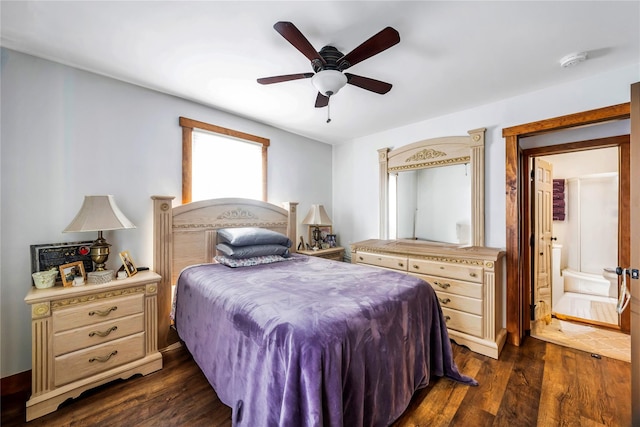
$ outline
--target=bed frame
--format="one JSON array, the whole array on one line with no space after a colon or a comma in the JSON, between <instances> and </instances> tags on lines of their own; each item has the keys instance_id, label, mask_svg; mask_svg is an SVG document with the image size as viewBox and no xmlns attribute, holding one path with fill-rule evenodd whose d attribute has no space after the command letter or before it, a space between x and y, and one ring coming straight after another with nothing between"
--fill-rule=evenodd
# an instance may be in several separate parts
<instances>
[{"instance_id":1,"label":"bed frame","mask_svg":"<svg viewBox=\"0 0 640 427\"><path fill-rule=\"evenodd\" d=\"M199 201L172 207L173 196L152 196L154 225L153 268L162 278L158 291L158 348L163 349L169 346L170 319L172 287L175 283L180 272L187 266L191 265L211 262L215 254L216 230L221 228L240 227L256 227L265 228L279 232L288 236L292 242L291 252L296 252L297 202L285 202L284 208L262 201L238 198L224 198Z\"/></svg>"}]
</instances>

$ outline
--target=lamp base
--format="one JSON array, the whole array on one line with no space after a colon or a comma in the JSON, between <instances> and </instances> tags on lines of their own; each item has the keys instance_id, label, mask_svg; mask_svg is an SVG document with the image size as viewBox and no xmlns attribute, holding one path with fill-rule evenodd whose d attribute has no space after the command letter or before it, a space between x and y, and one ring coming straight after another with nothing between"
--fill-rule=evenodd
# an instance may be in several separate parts
<instances>
[{"instance_id":1,"label":"lamp base","mask_svg":"<svg viewBox=\"0 0 640 427\"><path fill-rule=\"evenodd\" d=\"M98 237L93 243L90 248L90 256L95 265L95 271L105 271L105 264L108 258L109 254L109 249L111 245L106 242L102 235L102 231L99 231Z\"/></svg>"},{"instance_id":2,"label":"lamp base","mask_svg":"<svg viewBox=\"0 0 640 427\"><path fill-rule=\"evenodd\" d=\"M312 235L314 242L314 248L319 249L321 248L321 232L318 226L314 226L314 230L312 231Z\"/></svg>"}]
</instances>

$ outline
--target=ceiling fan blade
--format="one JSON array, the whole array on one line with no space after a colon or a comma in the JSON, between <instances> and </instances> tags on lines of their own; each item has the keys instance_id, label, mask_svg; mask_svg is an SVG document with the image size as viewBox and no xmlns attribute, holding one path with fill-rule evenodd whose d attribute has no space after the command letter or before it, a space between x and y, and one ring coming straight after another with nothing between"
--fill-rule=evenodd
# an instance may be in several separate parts
<instances>
[{"instance_id":1,"label":"ceiling fan blade","mask_svg":"<svg viewBox=\"0 0 640 427\"><path fill-rule=\"evenodd\" d=\"M283 75L256 79L257 82L264 85L269 84L277 83L294 80L301 79L309 78L313 77L314 73L301 73L297 74Z\"/></svg>"},{"instance_id":2,"label":"ceiling fan blade","mask_svg":"<svg viewBox=\"0 0 640 427\"><path fill-rule=\"evenodd\" d=\"M385 94L391 90L392 84L377 80L348 73L344 73L347 78L347 83L348 83L361 88L367 90L380 94Z\"/></svg>"},{"instance_id":3,"label":"ceiling fan blade","mask_svg":"<svg viewBox=\"0 0 640 427\"><path fill-rule=\"evenodd\" d=\"M326 96L319 92L316 99L315 106L317 108L322 108L328 106L329 102L329 97Z\"/></svg>"},{"instance_id":4,"label":"ceiling fan blade","mask_svg":"<svg viewBox=\"0 0 640 427\"><path fill-rule=\"evenodd\" d=\"M337 61L339 63L344 60L351 66L356 64L385 50L400 42L400 37L398 31L391 27L387 27L382 30L367 40Z\"/></svg>"},{"instance_id":5,"label":"ceiling fan blade","mask_svg":"<svg viewBox=\"0 0 640 427\"><path fill-rule=\"evenodd\" d=\"M311 61L318 60L324 65L326 62L315 49L306 38L297 28L292 22L280 21L274 24L274 29L279 33L291 44Z\"/></svg>"}]
</instances>

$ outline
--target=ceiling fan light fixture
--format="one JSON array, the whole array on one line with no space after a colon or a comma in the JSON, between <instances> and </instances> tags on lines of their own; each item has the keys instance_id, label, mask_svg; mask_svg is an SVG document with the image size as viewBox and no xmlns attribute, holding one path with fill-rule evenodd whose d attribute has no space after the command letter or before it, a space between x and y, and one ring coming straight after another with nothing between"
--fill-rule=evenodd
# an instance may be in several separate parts
<instances>
[{"instance_id":1,"label":"ceiling fan light fixture","mask_svg":"<svg viewBox=\"0 0 640 427\"><path fill-rule=\"evenodd\" d=\"M347 84L347 77L342 72L335 70L322 70L314 75L311 80L312 83L317 90L322 94L328 97L334 95L343 87Z\"/></svg>"}]
</instances>

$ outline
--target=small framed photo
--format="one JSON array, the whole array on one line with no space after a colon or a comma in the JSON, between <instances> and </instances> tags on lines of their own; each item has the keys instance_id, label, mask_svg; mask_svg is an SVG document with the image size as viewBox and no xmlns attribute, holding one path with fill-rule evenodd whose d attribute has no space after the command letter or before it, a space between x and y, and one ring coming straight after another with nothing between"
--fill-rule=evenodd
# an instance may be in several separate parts
<instances>
[{"instance_id":1,"label":"small framed photo","mask_svg":"<svg viewBox=\"0 0 640 427\"><path fill-rule=\"evenodd\" d=\"M327 243L326 241L328 234L329 236L332 232L332 226L318 226L318 227L320 231L320 241L317 242L321 248L323 243ZM309 226L309 242L313 245L315 244L315 240L313 238L313 232L315 228L315 226Z\"/></svg>"},{"instance_id":2,"label":"small framed photo","mask_svg":"<svg viewBox=\"0 0 640 427\"><path fill-rule=\"evenodd\" d=\"M83 262L81 261L71 262L73 263L64 264L59 266L60 276L64 287L70 287L74 285L74 279L82 277L81 284L83 284L86 280L86 274Z\"/></svg>"},{"instance_id":3,"label":"small framed photo","mask_svg":"<svg viewBox=\"0 0 640 427\"><path fill-rule=\"evenodd\" d=\"M128 251L123 251L119 253L121 259L124 266L124 270L128 273L127 274L129 278L137 273L137 269Z\"/></svg>"}]
</instances>

